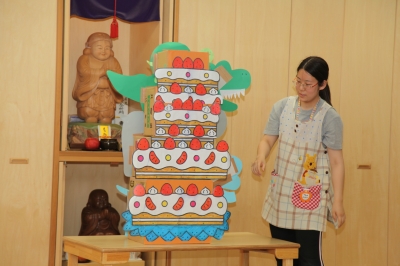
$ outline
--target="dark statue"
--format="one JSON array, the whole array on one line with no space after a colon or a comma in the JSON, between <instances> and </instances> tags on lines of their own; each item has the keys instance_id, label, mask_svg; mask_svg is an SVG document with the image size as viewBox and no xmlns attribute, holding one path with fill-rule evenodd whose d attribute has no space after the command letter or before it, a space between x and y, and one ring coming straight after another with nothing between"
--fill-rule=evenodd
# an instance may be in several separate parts
<instances>
[{"instance_id":1,"label":"dark statue","mask_svg":"<svg viewBox=\"0 0 400 266\"><path fill-rule=\"evenodd\" d=\"M118 227L120 219L119 213L110 204L108 199L108 195L106 191L102 189L95 189L90 193L88 201L86 207L83 208L81 216L81 228L79 234L80 236L97 235L120 235Z\"/></svg>"},{"instance_id":2,"label":"dark statue","mask_svg":"<svg viewBox=\"0 0 400 266\"><path fill-rule=\"evenodd\" d=\"M83 208L81 215L81 226L79 236L107 235L120 235L118 227L120 219L119 213L113 208L109 202L108 195L106 191L102 189L95 189L90 193L88 201L86 207ZM81 257L78 258L79 263L86 263L91 261Z\"/></svg>"}]
</instances>

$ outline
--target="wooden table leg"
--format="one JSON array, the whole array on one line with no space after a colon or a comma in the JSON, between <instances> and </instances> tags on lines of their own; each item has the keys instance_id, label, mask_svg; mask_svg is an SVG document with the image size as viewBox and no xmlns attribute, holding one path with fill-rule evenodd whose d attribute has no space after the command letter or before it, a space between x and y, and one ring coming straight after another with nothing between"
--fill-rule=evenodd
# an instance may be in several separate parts
<instances>
[{"instance_id":1,"label":"wooden table leg","mask_svg":"<svg viewBox=\"0 0 400 266\"><path fill-rule=\"evenodd\" d=\"M240 250L240 264L238 265L243 266L249 266L249 251L247 250Z\"/></svg>"},{"instance_id":2,"label":"wooden table leg","mask_svg":"<svg viewBox=\"0 0 400 266\"><path fill-rule=\"evenodd\" d=\"M68 266L78 266L78 256L68 253Z\"/></svg>"},{"instance_id":3,"label":"wooden table leg","mask_svg":"<svg viewBox=\"0 0 400 266\"><path fill-rule=\"evenodd\" d=\"M171 251L166 251L166 266L171 266Z\"/></svg>"},{"instance_id":4,"label":"wooden table leg","mask_svg":"<svg viewBox=\"0 0 400 266\"><path fill-rule=\"evenodd\" d=\"M282 259L282 266L293 266L293 260L291 259Z\"/></svg>"}]
</instances>

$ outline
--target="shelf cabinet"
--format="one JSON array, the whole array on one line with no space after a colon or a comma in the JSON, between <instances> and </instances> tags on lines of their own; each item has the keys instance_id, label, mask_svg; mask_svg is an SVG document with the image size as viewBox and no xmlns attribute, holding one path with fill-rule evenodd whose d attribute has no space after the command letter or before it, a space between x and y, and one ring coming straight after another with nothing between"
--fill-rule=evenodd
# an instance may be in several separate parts
<instances>
[{"instance_id":1,"label":"shelf cabinet","mask_svg":"<svg viewBox=\"0 0 400 266\"><path fill-rule=\"evenodd\" d=\"M88 36L95 32L109 32L112 18L101 20L88 20L70 16L70 0L65 1L58 1L59 7L59 21L58 30L64 34L58 36L59 46L58 60L62 61L62 74L62 84L56 93L56 107L55 116L59 119L60 127L55 129L55 145L53 171L52 217L51 232L52 237L55 241L55 245L50 247L50 256L54 256L54 264L52 264L53 258L49 258L49 265L62 265L64 255L62 251L62 236L67 235L78 235L80 227L81 211L86 205L89 194L93 189L101 188L107 191L111 205L120 213L126 210L126 197L116 189L116 185L127 186L129 178L124 175L123 166L123 157L122 152L113 151L85 151L69 150L67 140L68 115L76 114L76 102L72 97L72 90L76 76L76 63L84 48ZM174 0L160 0L160 21L140 23L129 23L119 20L119 38L113 41L113 49L115 58L119 61L124 75L145 74L152 74L147 61L155 47L163 42L172 41L172 31L174 4ZM129 113L140 108L138 103L129 102ZM123 218L121 216L120 231L122 233Z\"/></svg>"},{"instance_id":2,"label":"shelf cabinet","mask_svg":"<svg viewBox=\"0 0 400 266\"><path fill-rule=\"evenodd\" d=\"M118 164L123 163L123 159L122 152L111 152L95 151L91 152L87 151L60 151L58 157L60 162L75 163L103 163Z\"/></svg>"}]
</instances>

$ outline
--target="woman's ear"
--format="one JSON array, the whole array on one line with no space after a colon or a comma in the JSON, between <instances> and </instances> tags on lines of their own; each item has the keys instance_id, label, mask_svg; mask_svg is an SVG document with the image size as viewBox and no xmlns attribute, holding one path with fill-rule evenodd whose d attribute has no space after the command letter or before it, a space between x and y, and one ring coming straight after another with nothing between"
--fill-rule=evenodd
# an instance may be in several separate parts
<instances>
[{"instance_id":1,"label":"woman's ear","mask_svg":"<svg viewBox=\"0 0 400 266\"><path fill-rule=\"evenodd\" d=\"M327 81L325 79L320 87L319 85L319 90L321 90L325 89L326 85L327 85Z\"/></svg>"}]
</instances>

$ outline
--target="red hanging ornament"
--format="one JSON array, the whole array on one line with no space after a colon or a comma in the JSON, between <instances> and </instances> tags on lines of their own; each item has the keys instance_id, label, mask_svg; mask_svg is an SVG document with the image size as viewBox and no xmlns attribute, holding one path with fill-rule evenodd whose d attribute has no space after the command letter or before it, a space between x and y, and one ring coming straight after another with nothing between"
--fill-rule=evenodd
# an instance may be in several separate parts
<instances>
[{"instance_id":1,"label":"red hanging ornament","mask_svg":"<svg viewBox=\"0 0 400 266\"><path fill-rule=\"evenodd\" d=\"M110 37L113 38L118 38L118 23L116 17L116 4L117 0L114 0L115 3L114 8L114 15L113 20L111 24Z\"/></svg>"}]
</instances>

